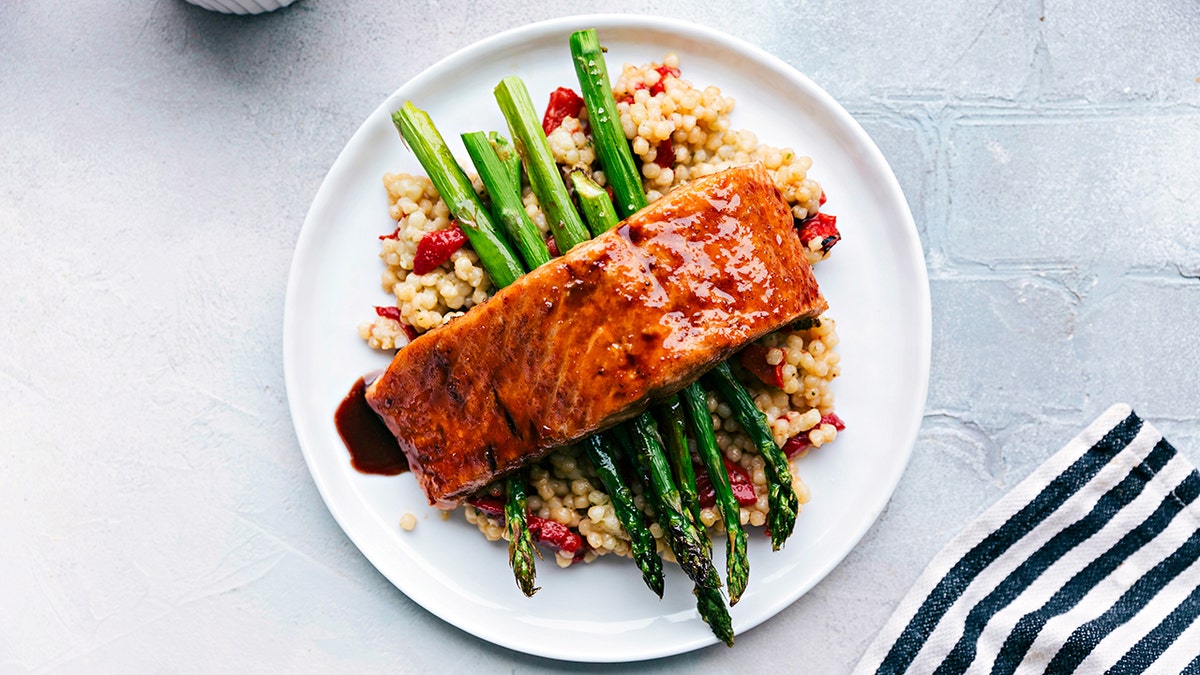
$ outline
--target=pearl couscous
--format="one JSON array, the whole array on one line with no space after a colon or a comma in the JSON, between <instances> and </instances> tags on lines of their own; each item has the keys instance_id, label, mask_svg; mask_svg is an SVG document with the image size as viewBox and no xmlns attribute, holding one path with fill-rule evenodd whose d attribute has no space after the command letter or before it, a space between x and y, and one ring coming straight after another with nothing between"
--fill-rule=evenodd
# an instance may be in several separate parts
<instances>
[{"instance_id":1,"label":"pearl couscous","mask_svg":"<svg viewBox=\"0 0 1200 675\"><path fill-rule=\"evenodd\" d=\"M692 179L755 160L766 167L798 222L816 214L824 197L820 186L807 175L812 162L792 149L761 145L753 133L733 128L730 116L736 102L715 86L697 87L681 76L679 57L668 53L661 63L623 66L613 90L622 126L636 158L650 202ZM413 271L419 242L428 233L452 227L451 215L427 177L390 173L383 178L390 215L397 221L395 232L381 237L382 287L394 300L400 315L390 312L362 321L357 331L370 346L384 350L402 347L411 336L435 329L491 297L492 283L469 244L455 251L444 263L421 275ZM776 443L796 450L794 458L835 439L837 432L832 383L841 370L835 321L827 315L815 321L802 322L759 339L769 367L778 368L779 380L769 385L732 360L733 368L770 424ZM610 554L630 556L630 543L585 452L575 447L560 448L530 468L527 504L530 513L567 525L586 542L582 556L560 551L554 557L560 567ZM741 507L741 524L760 528L767 522L768 504L764 461L728 406L710 393L707 401L719 449L753 482L758 501ZM565 170L581 169L605 186L588 130L585 110L577 117L567 117L547 135L556 162ZM478 509L467 505L464 516L492 541L506 537L505 526ZM527 184L522 190L525 208L544 236L548 233L546 219ZM701 509L701 522L712 534L725 532L722 518L714 505ZM792 462L793 487L801 504L809 502L810 492ZM650 525L664 559L674 560L659 525ZM809 243L808 256L811 263L822 261L830 251ZM648 508L636 480L632 486L635 504L644 511ZM496 498L504 495L501 482L482 491Z\"/></svg>"}]
</instances>

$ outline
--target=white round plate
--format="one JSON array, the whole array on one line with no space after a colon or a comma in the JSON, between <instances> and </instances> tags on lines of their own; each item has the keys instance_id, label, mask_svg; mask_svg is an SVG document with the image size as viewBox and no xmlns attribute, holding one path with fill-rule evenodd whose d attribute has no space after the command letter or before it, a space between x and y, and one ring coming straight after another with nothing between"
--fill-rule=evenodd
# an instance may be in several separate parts
<instances>
[{"instance_id":1,"label":"white round plate","mask_svg":"<svg viewBox=\"0 0 1200 675\"><path fill-rule=\"evenodd\" d=\"M832 445L816 449L798 463L813 495L784 551L773 553L760 530L752 531L750 586L731 612L735 630L742 634L794 602L839 563L873 523L891 495L909 457L922 415L928 381L931 327L928 283L916 228L894 175L871 140L849 114L809 79L764 51L711 29L660 18L602 15L550 20L503 33L454 53L396 91L358 128L321 185L300 234L289 279L284 326L285 376L293 420L309 469L330 511L363 554L404 593L437 616L469 633L508 648L546 657L585 662L635 661L685 652L716 642L696 613L689 583L677 567L669 566L665 597L661 601L645 588L632 561L612 557L562 570L548 558L538 568L539 593L531 600L521 596L510 573L504 542L489 542L458 514L444 522L426 502L411 474L385 478L355 472L333 425L334 410L358 376L388 364L389 356L371 351L357 335L356 326L390 299L380 288L379 236L393 231L381 178L385 172L422 170L393 127L389 114L409 98L430 113L465 168L471 165L457 137L462 131L506 129L491 90L504 75L521 75L539 105L557 85L577 88L568 46L572 30L598 28L613 78L624 63L660 61L669 50L680 55L682 76L700 86L714 84L737 99L733 126L755 131L761 142L793 148L814 160L810 174L823 185L843 236L831 259L818 265L817 277L838 325L844 375L836 382L837 410L849 427ZM401 515L416 513L420 525L409 533L398 528Z\"/></svg>"}]
</instances>

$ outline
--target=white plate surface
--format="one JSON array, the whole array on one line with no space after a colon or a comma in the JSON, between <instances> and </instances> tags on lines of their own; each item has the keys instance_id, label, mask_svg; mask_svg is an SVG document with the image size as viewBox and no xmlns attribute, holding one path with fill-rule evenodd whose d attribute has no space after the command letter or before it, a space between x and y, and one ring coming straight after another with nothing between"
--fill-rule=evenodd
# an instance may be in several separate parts
<instances>
[{"instance_id":1,"label":"white plate surface","mask_svg":"<svg viewBox=\"0 0 1200 675\"><path fill-rule=\"evenodd\" d=\"M357 336L356 325L389 299L379 287L378 236L393 230L380 177L386 172L421 170L391 125L389 114L409 98L429 111L464 166L471 165L456 135L467 130L505 128L490 92L503 75L523 76L538 104L558 85L576 88L567 39L572 30L597 27L614 77L623 63L659 62L668 50L680 55L682 76L700 86L714 84L737 99L733 126L754 130L762 143L791 147L815 160L811 172L830 196L824 210L837 215L843 236L831 259L817 266L817 277L838 325L844 374L836 383L837 410L849 427L833 444L809 453L798 469L814 493L784 551L775 553L757 529L752 535L750 585L732 613L735 631L742 634L794 602L839 563L873 523L891 495L908 460L922 416L928 378L931 330L928 283L915 225L893 174L874 144L849 114L811 80L759 49L710 29L659 18L604 15L553 20L509 31L459 51L400 88L363 123L337 159L315 197L296 246L287 293L284 332L285 375L293 420L309 469L330 511L363 554L404 593L442 619L480 638L530 654L575 661L633 661L680 653L716 642L697 614L686 578L672 565L663 601L647 590L630 560L611 558L561 571L548 559L538 569L539 593L531 600L520 595L507 566L505 545L487 541L457 513L446 522L428 505L411 475L383 477L355 473L332 422L335 408L358 376L388 364L387 356L371 351ZM411 511L420 523L412 533L400 530L397 521Z\"/></svg>"}]
</instances>

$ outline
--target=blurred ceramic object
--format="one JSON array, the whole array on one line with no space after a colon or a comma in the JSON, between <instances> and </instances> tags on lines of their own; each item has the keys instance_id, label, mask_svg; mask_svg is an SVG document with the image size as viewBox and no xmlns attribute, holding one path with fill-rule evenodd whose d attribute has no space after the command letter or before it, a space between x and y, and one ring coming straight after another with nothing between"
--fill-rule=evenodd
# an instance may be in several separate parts
<instances>
[{"instance_id":1,"label":"blurred ceramic object","mask_svg":"<svg viewBox=\"0 0 1200 675\"><path fill-rule=\"evenodd\" d=\"M213 11L230 14L258 14L273 11L292 4L296 0L185 0L192 4Z\"/></svg>"}]
</instances>

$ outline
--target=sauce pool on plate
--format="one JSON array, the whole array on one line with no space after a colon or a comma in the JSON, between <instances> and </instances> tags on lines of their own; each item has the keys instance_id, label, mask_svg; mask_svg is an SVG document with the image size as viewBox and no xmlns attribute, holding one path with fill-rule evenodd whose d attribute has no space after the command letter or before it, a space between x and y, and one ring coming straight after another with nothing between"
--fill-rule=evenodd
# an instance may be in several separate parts
<instances>
[{"instance_id":1,"label":"sauce pool on plate","mask_svg":"<svg viewBox=\"0 0 1200 675\"><path fill-rule=\"evenodd\" d=\"M409 467L406 457L394 437L383 422L370 407L365 398L366 384L365 378L360 377L340 404L335 414L335 423L339 434L350 453L351 465L362 474L397 475L408 471Z\"/></svg>"}]
</instances>

